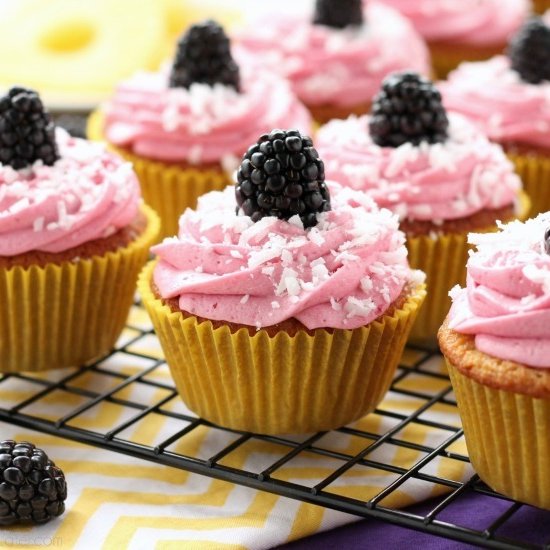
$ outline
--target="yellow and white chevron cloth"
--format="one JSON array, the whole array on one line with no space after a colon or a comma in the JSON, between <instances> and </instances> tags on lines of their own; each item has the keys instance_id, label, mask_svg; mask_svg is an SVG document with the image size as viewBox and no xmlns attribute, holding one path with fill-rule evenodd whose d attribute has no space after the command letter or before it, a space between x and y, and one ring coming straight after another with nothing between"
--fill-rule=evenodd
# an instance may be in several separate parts
<instances>
[{"instance_id":1,"label":"yellow and white chevron cloth","mask_svg":"<svg viewBox=\"0 0 550 550\"><path fill-rule=\"evenodd\" d=\"M356 517L112 452L0 423L0 439L29 440L43 448L65 472L69 489L66 514L45 525L0 529L0 547L14 548L141 549L253 549L268 548L353 521ZM400 476L393 473L361 465L356 465L324 490L367 501ZM341 461L304 451L273 474L275 478L310 486L317 484L342 465ZM275 462L290 450L286 447L251 439L224 458L221 464L257 473ZM168 449L204 459L213 456L238 436L220 430L199 427ZM182 428L181 422L156 414L150 414L118 436L141 444L155 445ZM113 404L101 403L71 421L71 425L104 433L135 415L137 411ZM380 503L397 509L448 491L444 486L412 478ZM88 399L59 390L24 409L24 413L51 419L60 418ZM451 432L431 427L429 422L412 422L395 434L396 438L433 448L450 438ZM426 453L387 442L368 455L368 459L408 469L424 457ZM316 446L354 456L372 442L364 438L332 431L316 442ZM424 467L420 472L463 482L472 474L468 463L442 456ZM398 387L430 397L442 391L449 382L415 372L405 377ZM38 390L27 382L10 379L0 385L0 407L7 409ZM132 384L115 395L122 399L151 404L159 401L166 390L141 384ZM153 361L120 352L105 361L107 367L132 375L151 365ZM427 400L390 392L380 409L407 415L418 409ZM459 420L455 406L437 403L421 414L421 419L458 426ZM389 416L371 414L354 425L359 429L381 435L400 421ZM148 335L129 346L128 350L158 357L163 355L155 337ZM97 392L110 390L105 378L91 372L77 378L74 384ZM149 328L149 322L143 310L135 306L130 319L133 326ZM169 372L164 364L150 374L158 381L170 382ZM460 438L447 449L462 454L466 453L464 442ZM177 398L165 405L169 410L184 412L185 408ZM121 344L129 342L139 333L127 328L120 340ZM442 362L437 357L427 365L428 369L443 372ZM58 380L71 371L64 370L47 374L48 379ZM404 359L412 364L420 353L408 351Z\"/></svg>"}]
</instances>

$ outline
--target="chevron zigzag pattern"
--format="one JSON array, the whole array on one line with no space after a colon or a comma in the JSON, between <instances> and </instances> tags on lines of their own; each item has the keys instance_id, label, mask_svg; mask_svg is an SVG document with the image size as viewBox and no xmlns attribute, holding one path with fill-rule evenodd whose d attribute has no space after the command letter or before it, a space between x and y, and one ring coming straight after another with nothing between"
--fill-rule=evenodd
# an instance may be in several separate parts
<instances>
[{"instance_id":1,"label":"chevron zigzag pattern","mask_svg":"<svg viewBox=\"0 0 550 550\"><path fill-rule=\"evenodd\" d=\"M37 548L49 547L88 549L93 540L93 548L167 549L186 548L201 550L222 549L257 549L268 548L357 520L357 517L244 487L13 426L0 422L0 437L32 441L46 450L66 473L69 490L66 514L44 526L16 527L0 531L0 547ZM356 465L325 489L330 492L363 500L371 498L400 476L384 470ZM302 452L274 473L275 478L312 486L324 479L343 463L315 453ZM289 450L278 445L252 439L223 458L221 464L257 473L273 463ZM175 443L169 450L204 459L212 456L232 442L234 434L212 428L200 427ZM181 422L159 414L149 415L116 437L153 446L182 428ZM71 421L71 425L106 432L136 413L118 405L102 402ZM446 487L411 478L381 503L385 506L399 508L445 493ZM87 400L59 390L25 409L25 413L52 419L67 413ZM370 459L408 469L425 456L423 451L385 443L368 455ZM432 447L447 439L450 435L423 423L410 423L397 433L400 439ZM463 482L472 475L469 463L442 457L431 462L421 472ZM369 442L348 433L330 432L317 441L316 446L351 455L361 452ZM120 352L105 361L105 365L131 375L151 365L155 361ZM166 389L132 385L116 394L120 398L151 404L163 399ZM380 408L408 415L419 408L419 399L389 392ZM3 409L21 401L29 392L26 382L19 380L0 385L0 402ZM403 382L408 390L435 396L445 382L411 373ZM373 413L354 424L359 429L380 435L397 424L391 417ZM459 426L456 408L437 403L424 413L423 419ZM155 358L162 356L158 341L149 334L126 349ZM91 372L78 378L78 385L104 391L110 389L104 378ZM135 306L130 317L130 326L147 329L150 325L143 310ZM154 370L150 377L165 383L170 382L169 370L164 366ZM166 410L191 414L178 398L165 405ZM118 342L122 345L133 340L137 330L127 328ZM466 455L464 439L458 439L449 450ZM55 381L68 373L60 371L42 375ZM444 373L442 362L438 360L429 368Z\"/></svg>"}]
</instances>

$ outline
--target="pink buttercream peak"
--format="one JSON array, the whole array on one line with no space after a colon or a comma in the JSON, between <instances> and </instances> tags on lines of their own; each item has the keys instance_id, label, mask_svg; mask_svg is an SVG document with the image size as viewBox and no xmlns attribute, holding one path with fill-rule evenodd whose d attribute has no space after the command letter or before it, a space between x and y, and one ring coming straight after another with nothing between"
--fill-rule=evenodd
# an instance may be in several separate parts
<instances>
[{"instance_id":1,"label":"pink buttercream peak","mask_svg":"<svg viewBox=\"0 0 550 550\"><path fill-rule=\"evenodd\" d=\"M473 125L457 113L449 113L448 139L443 143L429 144L424 142L417 146L407 143L397 148L381 147L374 143L369 133L369 116L351 117L342 121L332 121L320 129L316 137L316 146L325 162L326 174L329 179L335 179L352 188L367 192L380 206L391 209L403 219L424 220L449 220L467 217L483 209L496 209L513 204L521 187L521 182L512 165L498 145L492 143Z\"/></svg>"},{"instance_id":2,"label":"pink buttercream peak","mask_svg":"<svg viewBox=\"0 0 550 550\"><path fill-rule=\"evenodd\" d=\"M500 232L492 234L471 234L469 241L476 246L476 251L471 254L467 265L468 273L467 287L463 289L457 288L452 291L453 304L450 314L449 327L457 332L475 335L476 348L492 356L525 364L533 367L550 368L550 257L545 250L545 234L550 226L550 213L545 213L524 223L517 221L500 225Z\"/></svg>"},{"instance_id":3,"label":"pink buttercream peak","mask_svg":"<svg viewBox=\"0 0 550 550\"><path fill-rule=\"evenodd\" d=\"M181 310L201 317L259 327L270 326L294 317L310 329L325 327L352 329L367 324L384 313L410 280L418 281L418 274L409 270L403 234L398 229L398 219L387 210L379 208L365 195L329 182L333 210L318 215L319 225L305 231L298 216L287 221L266 217L254 224L249 217L234 214L236 205L233 188L207 194L200 198L197 210L188 210L181 216L179 236L167 239L152 250L160 258L154 273L154 281L163 299L178 297Z\"/></svg>"},{"instance_id":4,"label":"pink buttercream peak","mask_svg":"<svg viewBox=\"0 0 550 550\"><path fill-rule=\"evenodd\" d=\"M222 85L192 84L189 89L168 87L168 76L165 70L156 73L144 72L138 73L118 86L113 97L104 107L105 119L104 133L107 140L115 145L132 150L135 154L148 158L168 162L187 162L191 164L220 163L225 166L240 157L257 137L275 127L296 127L307 134L311 133L311 117L303 105L297 100L288 83L279 77L263 71L254 71L241 68L241 91Z\"/></svg>"},{"instance_id":5,"label":"pink buttercream peak","mask_svg":"<svg viewBox=\"0 0 550 550\"><path fill-rule=\"evenodd\" d=\"M445 42L475 46L487 46L504 44L511 35L518 29L529 14L531 4L529 0L378 0L398 10L409 19L424 38L431 42Z\"/></svg>"},{"instance_id":6,"label":"pink buttercream peak","mask_svg":"<svg viewBox=\"0 0 550 550\"><path fill-rule=\"evenodd\" d=\"M524 144L546 148L550 148L550 82L532 84L522 81L518 73L510 68L510 60L504 56L497 56L487 61L463 64L448 76L448 80L438 84L445 106L449 109L460 113L467 117L494 141L506 144Z\"/></svg>"},{"instance_id":7,"label":"pink buttercream peak","mask_svg":"<svg viewBox=\"0 0 550 550\"><path fill-rule=\"evenodd\" d=\"M235 36L233 44L236 57L244 65L259 65L280 73L290 81L298 97L308 105L328 104L347 107L371 101L385 76L391 72L408 69L430 74L429 54L425 44L408 20L392 9L370 1L365 10L365 22L363 26L338 29L312 23L312 14L304 10L293 10L287 13L270 13L253 22ZM395 47L405 43L407 47Z\"/></svg>"},{"instance_id":8,"label":"pink buttercream peak","mask_svg":"<svg viewBox=\"0 0 550 550\"><path fill-rule=\"evenodd\" d=\"M69 249L89 241L105 237L130 224L137 214L139 203L139 185L130 165L106 150L103 145L71 137L64 131L58 128L56 138L61 158L52 166L43 165L39 160L30 168L17 171L0 163L0 256L13 256L33 250L56 253Z\"/></svg>"}]
</instances>

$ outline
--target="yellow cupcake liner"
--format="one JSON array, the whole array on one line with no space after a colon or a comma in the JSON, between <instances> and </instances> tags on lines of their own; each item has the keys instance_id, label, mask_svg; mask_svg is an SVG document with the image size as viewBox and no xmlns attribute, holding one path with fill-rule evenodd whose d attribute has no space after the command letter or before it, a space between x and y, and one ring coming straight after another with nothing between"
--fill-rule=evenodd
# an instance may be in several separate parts
<instances>
[{"instance_id":1,"label":"yellow cupcake liner","mask_svg":"<svg viewBox=\"0 0 550 550\"><path fill-rule=\"evenodd\" d=\"M542 508L550 509L550 410L550 400L535 398L517 393L494 389L479 383L460 372L448 359L447 364L458 405L469 455L474 468L482 480L495 490L511 498Z\"/></svg>"},{"instance_id":2,"label":"yellow cupcake liner","mask_svg":"<svg viewBox=\"0 0 550 550\"><path fill-rule=\"evenodd\" d=\"M155 213L148 206L143 206L142 211L147 219L147 226L143 233L127 246L103 255L71 262L54 263L44 266L0 268L0 372L40 371L48 369L82 365L106 353L112 348L124 326L133 299L137 277L141 268L147 260L150 246L158 234L160 223Z\"/></svg>"},{"instance_id":3,"label":"yellow cupcake liner","mask_svg":"<svg viewBox=\"0 0 550 550\"><path fill-rule=\"evenodd\" d=\"M506 151L508 158L514 163L516 171L522 179L524 188L531 200L532 204L531 216L534 217L540 213L550 211L550 152L547 157L540 153L520 154L510 151Z\"/></svg>"},{"instance_id":4,"label":"yellow cupcake liner","mask_svg":"<svg viewBox=\"0 0 550 550\"><path fill-rule=\"evenodd\" d=\"M437 347L437 331L442 324L451 306L451 301L448 293L456 285L464 286L466 282L466 265L470 248L468 242L468 232L453 234L446 234L435 236L426 235L407 238L407 244L409 264L412 268L422 270L426 275L426 282L428 294L410 334L409 342L416 345L433 348ZM520 197L519 219L526 220L530 211L530 201L526 194L522 193ZM474 231L477 232L488 232L496 230L496 225Z\"/></svg>"},{"instance_id":5,"label":"yellow cupcake liner","mask_svg":"<svg viewBox=\"0 0 550 550\"><path fill-rule=\"evenodd\" d=\"M154 262L150 262L139 277L138 288L151 318L179 393L188 407L202 417L216 424L233 429L272 434L289 433L307 433L335 428L349 423L372 411L380 402L390 386L410 329L425 295L424 286L415 289L401 308L364 327L352 330L315 330L313 335L301 330L293 337L282 331L271 337L264 329L252 334L244 327L233 333L228 326L214 328L210 321L199 322L195 317L174 312L152 293L151 284Z\"/></svg>"},{"instance_id":6,"label":"yellow cupcake liner","mask_svg":"<svg viewBox=\"0 0 550 550\"><path fill-rule=\"evenodd\" d=\"M533 4L534 10L536 13L543 14L546 10L550 9L550 0L533 0Z\"/></svg>"},{"instance_id":7,"label":"yellow cupcake liner","mask_svg":"<svg viewBox=\"0 0 550 550\"><path fill-rule=\"evenodd\" d=\"M108 144L109 148L131 163L139 180L144 201L157 212L161 220L161 231L158 240L176 235L178 231L178 220L186 208L196 208L198 197L205 193L216 190L222 190L228 185L232 183L231 177L220 167L201 168L200 166L194 167L185 167L143 158L121 148ZM87 129L88 138L97 141L103 141L103 115L97 110L89 117Z\"/></svg>"},{"instance_id":8,"label":"yellow cupcake liner","mask_svg":"<svg viewBox=\"0 0 550 550\"><path fill-rule=\"evenodd\" d=\"M410 333L409 342L424 347L437 347L436 338L437 332L449 310L451 303L448 293L457 284L464 285L466 278L466 264L468 257L469 246L467 242L467 233L461 234L447 234L433 238L428 235L424 236L408 237L407 244L409 264L412 268L422 270L426 275L427 297L418 314L417 320Z\"/></svg>"}]
</instances>

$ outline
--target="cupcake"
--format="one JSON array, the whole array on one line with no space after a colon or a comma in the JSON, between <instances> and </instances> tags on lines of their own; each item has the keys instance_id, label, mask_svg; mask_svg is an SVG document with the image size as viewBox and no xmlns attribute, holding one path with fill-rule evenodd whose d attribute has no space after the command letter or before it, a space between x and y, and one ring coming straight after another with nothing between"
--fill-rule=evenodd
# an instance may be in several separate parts
<instances>
[{"instance_id":1,"label":"cupcake","mask_svg":"<svg viewBox=\"0 0 550 550\"><path fill-rule=\"evenodd\" d=\"M12 88L0 101L0 372L32 371L80 365L109 352L122 329L132 302L138 273L147 259L149 247L157 236L160 224L153 211L141 203L138 183L129 163L106 151L102 145L71 137L63 130L55 128L36 93L24 88Z\"/></svg>"},{"instance_id":2,"label":"cupcake","mask_svg":"<svg viewBox=\"0 0 550 550\"><path fill-rule=\"evenodd\" d=\"M236 55L246 63L255 63L281 73L290 81L297 96L303 101L317 121L322 123L334 118L344 118L353 113L360 114L369 112L372 100L383 78L390 72L409 69L427 74L431 71L427 49L423 41L407 20L394 10L373 2L362 8L360 0L317 0L314 14L299 9L288 12L270 13L259 20L255 20L236 36Z\"/></svg>"},{"instance_id":3,"label":"cupcake","mask_svg":"<svg viewBox=\"0 0 550 550\"><path fill-rule=\"evenodd\" d=\"M119 85L110 101L91 119L89 129L91 137L106 140L115 151L133 163L141 185L144 198L161 216L163 236L177 234L179 216L186 207L194 207L198 196L210 190L223 189L231 180L231 174L248 145L261 133L278 126L294 126L309 133L311 121L308 111L295 97L286 81L265 71L248 68L239 69L232 58L229 42L222 28L212 20L193 25L179 42L176 58L170 71L140 73Z\"/></svg>"},{"instance_id":4,"label":"cupcake","mask_svg":"<svg viewBox=\"0 0 550 550\"><path fill-rule=\"evenodd\" d=\"M526 191L532 199L534 214L550 210L550 64L548 57L550 46L550 28L542 18L533 17L521 30L512 41L507 56L497 56L488 61L461 65L458 69L449 75L448 82L443 82L440 86L445 105L450 109L462 113L476 123L494 141L502 145L523 180Z\"/></svg>"},{"instance_id":5,"label":"cupcake","mask_svg":"<svg viewBox=\"0 0 550 550\"><path fill-rule=\"evenodd\" d=\"M344 121L332 121L318 131L316 145L326 164L327 178L336 180L349 187L366 192L382 207L389 208L400 217L402 230L406 233L410 265L425 272L427 276L428 297L410 336L415 343L433 345L439 328L449 308L448 291L455 285L465 282L465 264L468 252L467 235L470 231L489 231L495 229L497 220L511 220L517 215L526 216L527 205L518 201L521 183L512 166L498 145L492 143L473 125L456 113L446 113L441 103L441 96L431 82L413 73L396 73L386 79L374 103L372 116L351 117Z\"/></svg>"},{"instance_id":6,"label":"cupcake","mask_svg":"<svg viewBox=\"0 0 550 550\"><path fill-rule=\"evenodd\" d=\"M398 230L398 219L389 210L379 208L363 193L325 182L323 164L309 139L296 131L272 130L247 151L237 174L237 187L201 196L196 210L189 209L181 216L179 236L166 239L151 250L159 257L143 271L138 287L161 343L178 391L189 408L209 421L233 429L267 433L304 433L331 429L353 421L373 410L388 390L417 311L425 295L422 274L408 268L403 234Z\"/></svg>"},{"instance_id":7,"label":"cupcake","mask_svg":"<svg viewBox=\"0 0 550 550\"><path fill-rule=\"evenodd\" d=\"M488 235L470 234L470 242L477 247L467 263L468 279L466 288L457 288L452 291L453 304L447 319L439 332L439 343L446 358L462 421L471 462L480 477L491 487L509 497L550 510L550 358L550 214L546 213L524 223L517 221L501 226L498 233Z\"/></svg>"},{"instance_id":8,"label":"cupcake","mask_svg":"<svg viewBox=\"0 0 550 550\"><path fill-rule=\"evenodd\" d=\"M510 36L517 31L529 14L530 0L379 0L384 4L396 9L409 19L428 44L436 74L442 78L462 61L473 61L486 59L503 52Z\"/></svg>"}]
</instances>

